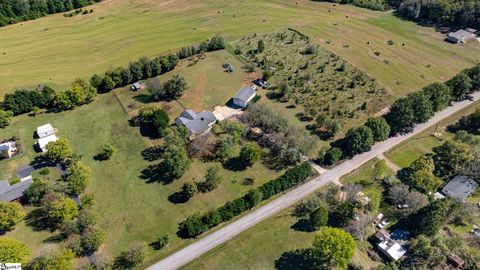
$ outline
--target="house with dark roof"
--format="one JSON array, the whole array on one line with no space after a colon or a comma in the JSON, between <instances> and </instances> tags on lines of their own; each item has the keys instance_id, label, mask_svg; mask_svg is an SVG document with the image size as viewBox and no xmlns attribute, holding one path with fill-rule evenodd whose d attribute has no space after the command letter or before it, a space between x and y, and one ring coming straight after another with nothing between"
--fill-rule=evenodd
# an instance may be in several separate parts
<instances>
[{"instance_id":1,"label":"house with dark roof","mask_svg":"<svg viewBox=\"0 0 480 270\"><path fill-rule=\"evenodd\" d=\"M233 102L234 104L243 108L246 108L248 104L256 95L256 90L251 86L248 86L244 87L237 92L233 98Z\"/></svg>"},{"instance_id":2,"label":"house with dark roof","mask_svg":"<svg viewBox=\"0 0 480 270\"><path fill-rule=\"evenodd\" d=\"M197 113L190 109L183 111L175 120L177 127L182 125L186 127L189 132L190 140L197 136L204 134L210 131L212 126L218 120L213 113L209 111L204 111Z\"/></svg>"},{"instance_id":3,"label":"house with dark roof","mask_svg":"<svg viewBox=\"0 0 480 270\"><path fill-rule=\"evenodd\" d=\"M467 42L472 40L475 39L476 35L475 34L476 31L477 30L468 28L464 30L462 29L455 32L452 32L448 34L447 41L457 44L460 43L467 43Z\"/></svg>"},{"instance_id":4,"label":"house with dark roof","mask_svg":"<svg viewBox=\"0 0 480 270\"><path fill-rule=\"evenodd\" d=\"M32 185L33 181L32 177L31 176L24 178L21 182L11 185L10 185L8 181L4 180L5 181L0 181L0 201L13 201L18 200L22 197L24 192Z\"/></svg>"},{"instance_id":5,"label":"house with dark roof","mask_svg":"<svg viewBox=\"0 0 480 270\"><path fill-rule=\"evenodd\" d=\"M464 202L466 198L472 194L479 185L473 180L466 176L462 176L458 175L451 180L448 184L443 187L442 192L445 195L460 202Z\"/></svg>"}]
</instances>

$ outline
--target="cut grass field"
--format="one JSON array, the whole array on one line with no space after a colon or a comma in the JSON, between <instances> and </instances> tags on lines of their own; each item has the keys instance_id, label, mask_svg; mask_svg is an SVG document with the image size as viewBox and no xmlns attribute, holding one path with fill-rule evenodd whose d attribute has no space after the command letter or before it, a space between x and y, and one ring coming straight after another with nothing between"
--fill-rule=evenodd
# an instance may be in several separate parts
<instances>
[{"instance_id":1,"label":"cut grass field","mask_svg":"<svg viewBox=\"0 0 480 270\"><path fill-rule=\"evenodd\" d=\"M207 1L179 0L158 1L150 0L110 0L91 6L94 13L67 18L59 14L48 16L40 19L0 28L0 80L2 84L0 95L19 87L31 87L43 83L62 89L77 77L88 78L94 73L102 73L110 68L123 65L142 56L153 56L203 41L215 34L220 34L232 40L253 32L270 32L279 28L294 27L308 35L322 46L330 50L375 78L395 95L401 95L434 81L446 80L461 69L474 64L480 59L480 45L476 42L461 46L449 44L443 41L445 36L431 28L420 27L410 22L400 20L390 13L376 12L349 6L335 5L305 0L241 1L229 0L225 1L211 0ZM387 45L387 40L394 40L394 45ZM373 55L378 51L380 56Z\"/></svg>"},{"instance_id":2,"label":"cut grass field","mask_svg":"<svg viewBox=\"0 0 480 270\"><path fill-rule=\"evenodd\" d=\"M189 243L194 240L182 240L175 235L178 223L190 215L217 207L278 176L282 171L271 171L259 162L246 171L235 172L224 169L221 170L222 181L218 189L207 194L199 194L185 204L172 204L167 197L180 190L185 181L202 181L205 171L211 164L194 159L190 168L182 178L169 185L157 183L148 183L140 178L141 170L157 162L149 162L143 159L141 151L151 145L152 141L141 136L138 128L128 126L130 116L124 111L113 92L98 97L93 103L64 112L43 114L36 117L23 116L17 117L12 125L5 129L0 129L0 139L18 133L24 148L24 154L12 160L5 160L0 163L0 172L6 177L15 173L18 166L26 165L37 155L33 149L33 134L36 127L49 122L58 130L58 136L69 139L75 151L83 157L82 159L92 170L92 183L87 192L93 193L97 199L96 208L99 214L99 223L106 231L105 245L101 249L111 256L117 255L133 242L139 240L151 243L164 233L170 236L170 246L160 251L149 249L147 259L153 261ZM52 235L41 232L36 232L22 223L8 235L28 242L35 254L42 249L45 239ZM117 149L111 160L99 162L93 159L103 144L110 144ZM245 178L254 178L256 182L252 185L242 184ZM30 237L32 241L26 241Z\"/></svg>"}]
</instances>

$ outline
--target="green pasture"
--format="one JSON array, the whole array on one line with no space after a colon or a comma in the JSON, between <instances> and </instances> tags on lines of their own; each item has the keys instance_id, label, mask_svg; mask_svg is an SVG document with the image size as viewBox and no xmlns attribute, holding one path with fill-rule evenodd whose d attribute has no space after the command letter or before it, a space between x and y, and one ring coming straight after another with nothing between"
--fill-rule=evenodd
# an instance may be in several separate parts
<instances>
[{"instance_id":1,"label":"green pasture","mask_svg":"<svg viewBox=\"0 0 480 270\"><path fill-rule=\"evenodd\" d=\"M32 87L42 83L61 89L77 78L88 78L95 73L101 73L113 67L125 65L142 56L154 56L205 40L215 34L220 34L231 40L253 33L270 32L279 28L293 27L305 33L324 48L330 50L375 78L395 95L403 95L433 81L446 80L461 69L472 65L480 60L480 45L475 43L460 46L448 44L443 41L444 35L431 28L422 27L395 17L390 13L376 12L358 8L304 0L285 0L217 1L171 0L165 1L143 0L133 1L121 0L103 2L92 6L94 13L66 18L59 14L0 28L0 82L0 95L20 87ZM394 40L394 46L387 45L387 40ZM381 56L373 55L377 50Z\"/></svg>"},{"instance_id":2,"label":"green pasture","mask_svg":"<svg viewBox=\"0 0 480 270\"><path fill-rule=\"evenodd\" d=\"M202 181L204 173L211 164L194 159L189 171L180 179L169 185L165 185L156 182L150 183L140 177L142 170L157 163L144 160L141 154L142 150L157 143L141 135L139 129L128 125L129 115L124 111L113 92L98 96L93 103L61 113L48 113L33 117L24 115L16 118L14 123L6 129L0 129L0 138L9 137L17 133L24 148L24 154L12 160L3 160L0 164L0 171L5 178L16 173L18 166L27 165L37 155L32 147L34 143L33 134L36 127L49 122L58 130L58 136L69 139L75 151L82 156L82 161L92 169L92 183L87 192L94 194L97 200L96 208L99 214L99 223L106 231L106 240L102 250L113 256L118 254L134 241L141 240L150 243L163 234L168 234L170 238L170 246L159 252L149 249L148 259L153 261L193 241L182 240L175 235L179 221L197 212L203 212L222 205L226 202L241 196L249 190L277 177L281 172L270 170L260 163L244 171L235 172L224 169L221 170L222 181L218 189L207 194L198 194L188 202L183 204L172 204L167 197L180 190L185 181ZM46 239L59 233L36 232L21 222L18 227L8 235L29 243L35 255L46 245ZM109 144L118 149L110 161L95 161L93 158L104 144ZM254 185L245 185L243 180L247 178L255 179ZM55 178L57 173L52 170L50 175L42 178Z\"/></svg>"}]
</instances>

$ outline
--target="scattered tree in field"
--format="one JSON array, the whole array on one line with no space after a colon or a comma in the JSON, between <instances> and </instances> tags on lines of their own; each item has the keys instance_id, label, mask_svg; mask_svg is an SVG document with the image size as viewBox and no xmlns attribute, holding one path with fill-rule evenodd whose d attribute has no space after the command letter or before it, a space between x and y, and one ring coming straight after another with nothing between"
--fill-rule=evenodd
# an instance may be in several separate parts
<instances>
[{"instance_id":1,"label":"scattered tree in field","mask_svg":"<svg viewBox=\"0 0 480 270\"><path fill-rule=\"evenodd\" d=\"M23 264L26 262L31 252L29 248L24 244L17 240L4 237L0 237L0 261L3 263L13 263L20 262Z\"/></svg>"},{"instance_id":2,"label":"scattered tree in field","mask_svg":"<svg viewBox=\"0 0 480 270\"><path fill-rule=\"evenodd\" d=\"M448 106L452 98L451 92L449 87L446 84L437 82L432 84L431 84L423 88L423 92L425 96L429 99L432 104L433 111L436 112L441 110Z\"/></svg>"},{"instance_id":3,"label":"scattered tree in field","mask_svg":"<svg viewBox=\"0 0 480 270\"><path fill-rule=\"evenodd\" d=\"M265 43L261 38L259 41L258 39L257 46L257 52L262 53L265 49Z\"/></svg>"},{"instance_id":4,"label":"scattered tree in field","mask_svg":"<svg viewBox=\"0 0 480 270\"><path fill-rule=\"evenodd\" d=\"M100 153L97 154L96 159L101 160L109 160L113 155L114 154L116 149L113 146L106 144L102 146Z\"/></svg>"},{"instance_id":5,"label":"scattered tree in field","mask_svg":"<svg viewBox=\"0 0 480 270\"><path fill-rule=\"evenodd\" d=\"M48 151L46 154L47 158L51 160L53 162L60 162L65 161L71 157L72 157L73 153L73 151L69 141L65 138L59 138L57 141L53 142L49 142L46 147Z\"/></svg>"},{"instance_id":6,"label":"scattered tree in field","mask_svg":"<svg viewBox=\"0 0 480 270\"><path fill-rule=\"evenodd\" d=\"M153 244L154 248L157 250L159 250L165 247L169 244L169 236L165 234L165 235L160 236Z\"/></svg>"},{"instance_id":7,"label":"scattered tree in field","mask_svg":"<svg viewBox=\"0 0 480 270\"><path fill-rule=\"evenodd\" d=\"M168 128L170 120L167 112L163 110L159 109L155 111L153 115L153 124L161 137L163 137L165 134L165 130Z\"/></svg>"},{"instance_id":8,"label":"scattered tree in field","mask_svg":"<svg viewBox=\"0 0 480 270\"><path fill-rule=\"evenodd\" d=\"M184 197L188 200L192 198L197 192L197 186L193 183L185 183L182 187L182 193Z\"/></svg>"},{"instance_id":9,"label":"scattered tree in field","mask_svg":"<svg viewBox=\"0 0 480 270\"><path fill-rule=\"evenodd\" d=\"M371 129L374 141L378 141L376 142L382 141L387 139L390 133L390 127L384 118L380 117L370 117L365 124L365 126L369 127Z\"/></svg>"},{"instance_id":10,"label":"scattered tree in field","mask_svg":"<svg viewBox=\"0 0 480 270\"><path fill-rule=\"evenodd\" d=\"M169 144L162 156L163 158L162 162L159 164L159 168L163 176L163 180L166 182L171 182L181 177L188 169L191 163L191 161L188 156L188 154L184 147L176 145Z\"/></svg>"},{"instance_id":11,"label":"scattered tree in field","mask_svg":"<svg viewBox=\"0 0 480 270\"><path fill-rule=\"evenodd\" d=\"M320 227L326 226L328 221L328 212L326 208L322 206L319 207L319 208L310 213L309 218L309 224L316 230L320 229Z\"/></svg>"},{"instance_id":12,"label":"scattered tree in field","mask_svg":"<svg viewBox=\"0 0 480 270\"><path fill-rule=\"evenodd\" d=\"M55 270L53 269L69 270L73 269L74 254L71 250L67 249L67 250L60 252L55 252L45 255L38 257L29 263L28 263L26 268L29 270Z\"/></svg>"},{"instance_id":13,"label":"scattered tree in field","mask_svg":"<svg viewBox=\"0 0 480 270\"><path fill-rule=\"evenodd\" d=\"M445 223L446 221L448 209L448 202L445 200L436 200L419 210L415 215L412 220L412 230L415 235L419 235L424 234L424 235L433 236L438 233L438 232Z\"/></svg>"},{"instance_id":14,"label":"scattered tree in field","mask_svg":"<svg viewBox=\"0 0 480 270\"><path fill-rule=\"evenodd\" d=\"M172 99L176 99L182 96L184 92L188 87L185 78L177 74L178 75L175 75L169 80L165 82L164 87L165 95L167 100Z\"/></svg>"},{"instance_id":15,"label":"scattered tree in field","mask_svg":"<svg viewBox=\"0 0 480 270\"><path fill-rule=\"evenodd\" d=\"M318 253L319 251L320 256L324 258L329 270L337 267L342 269L346 267L352 258L356 247L355 242L352 236L341 229L327 227L323 227L315 236L313 247Z\"/></svg>"},{"instance_id":16,"label":"scattered tree in field","mask_svg":"<svg viewBox=\"0 0 480 270\"><path fill-rule=\"evenodd\" d=\"M73 200L67 197L54 193L47 193L43 198L41 202L41 209L45 217L53 228L58 228L64 223L78 216L78 210L77 206Z\"/></svg>"},{"instance_id":17,"label":"scattered tree in field","mask_svg":"<svg viewBox=\"0 0 480 270\"><path fill-rule=\"evenodd\" d=\"M15 202L0 202L0 235L4 232L12 230L18 222L19 222L26 216L25 212L20 204ZM6 261L1 261L4 262Z\"/></svg>"},{"instance_id":18,"label":"scattered tree in field","mask_svg":"<svg viewBox=\"0 0 480 270\"><path fill-rule=\"evenodd\" d=\"M5 111L0 109L0 128L4 128L8 126L12 122L13 118L13 114L14 115L12 111Z\"/></svg>"},{"instance_id":19,"label":"scattered tree in field","mask_svg":"<svg viewBox=\"0 0 480 270\"><path fill-rule=\"evenodd\" d=\"M234 139L230 136L227 137L218 142L216 149L216 157L220 159L220 161L224 162L225 161L232 157L234 153L234 148L235 144Z\"/></svg>"},{"instance_id":20,"label":"scattered tree in field","mask_svg":"<svg viewBox=\"0 0 480 270\"><path fill-rule=\"evenodd\" d=\"M239 159L242 164L247 167L251 166L257 162L261 158L262 150L258 144L252 143L248 143L241 149Z\"/></svg>"},{"instance_id":21,"label":"scattered tree in field","mask_svg":"<svg viewBox=\"0 0 480 270\"><path fill-rule=\"evenodd\" d=\"M204 182L198 183L197 184L199 191L206 193L214 190L217 188L219 183L221 179L220 172L221 167L217 164L214 165L209 167L206 172L205 174L205 178Z\"/></svg>"},{"instance_id":22,"label":"scattered tree in field","mask_svg":"<svg viewBox=\"0 0 480 270\"><path fill-rule=\"evenodd\" d=\"M153 123L154 117L156 111L159 110L156 106L150 105L149 106L145 106L140 108L139 110L138 117L140 124L148 125Z\"/></svg>"},{"instance_id":23,"label":"scattered tree in field","mask_svg":"<svg viewBox=\"0 0 480 270\"><path fill-rule=\"evenodd\" d=\"M84 191L88 186L90 182L90 168L85 165L79 161L69 165L67 171L68 175L64 178L67 183L67 189L69 194L78 195Z\"/></svg>"},{"instance_id":24,"label":"scattered tree in field","mask_svg":"<svg viewBox=\"0 0 480 270\"><path fill-rule=\"evenodd\" d=\"M139 265L144 261L145 257L145 252L146 246L143 242L139 242L139 243L132 244L127 250L123 252L115 259L114 266L115 269L130 269L134 268Z\"/></svg>"}]
</instances>

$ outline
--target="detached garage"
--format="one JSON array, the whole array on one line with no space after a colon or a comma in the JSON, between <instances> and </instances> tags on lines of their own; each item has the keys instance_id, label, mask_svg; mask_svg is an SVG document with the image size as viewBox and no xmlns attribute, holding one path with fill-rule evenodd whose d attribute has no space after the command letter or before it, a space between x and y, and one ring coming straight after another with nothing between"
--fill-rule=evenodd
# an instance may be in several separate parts
<instances>
[{"instance_id":1,"label":"detached garage","mask_svg":"<svg viewBox=\"0 0 480 270\"><path fill-rule=\"evenodd\" d=\"M246 86L238 91L233 98L233 102L234 104L243 108L247 107L247 105L256 95L256 91L253 87L249 86Z\"/></svg>"}]
</instances>

